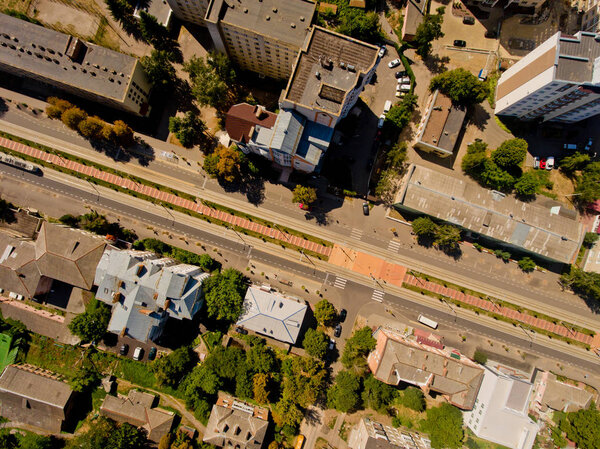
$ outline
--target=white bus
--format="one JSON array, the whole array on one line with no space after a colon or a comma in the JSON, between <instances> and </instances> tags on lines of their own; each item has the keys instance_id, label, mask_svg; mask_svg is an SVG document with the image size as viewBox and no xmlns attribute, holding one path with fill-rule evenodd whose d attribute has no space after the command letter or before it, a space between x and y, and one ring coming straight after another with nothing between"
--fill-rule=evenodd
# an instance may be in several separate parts
<instances>
[{"instance_id":1,"label":"white bus","mask_svg":"<svg viewBox=\"0 0 600 449\"><path fill-rule=\"evenodd\" d=\"M419 315L418 320L421 323L425 325L434 329L437 329L438 325L438 323L429 318L428 318L423 315Z\"/></svg>"}]
</instances>

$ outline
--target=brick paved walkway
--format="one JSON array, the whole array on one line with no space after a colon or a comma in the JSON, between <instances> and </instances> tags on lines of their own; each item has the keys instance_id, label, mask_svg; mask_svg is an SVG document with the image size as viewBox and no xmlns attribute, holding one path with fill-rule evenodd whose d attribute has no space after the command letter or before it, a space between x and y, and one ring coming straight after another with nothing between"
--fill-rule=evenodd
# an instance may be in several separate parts
<instances>
[{"instance_id":1,"label":"brick paved walkway","mask_svg":"<svg viewBox=\"0 0 600 449\"><path fill-rule=\"evenodd\" d=\"M136 183L132 180L120 177L80 163L62 158L5 138L0 137L0 145L20 153L43 160L54 165L66 168L96 179L113 184L167 203L172 204L203 215L223 221L230 224L283 242L287 242L296 246L328 257L331 253L331 248L302 238L285 233L280 231L225 212L214 209L157 189Z\"/></svg>"},{"instance_id":2,"label":"brick paved walkway","mask_svg":"<svg viewBox=\"0 0 600 449\"><path fill-rule=\"evenodd\" d=\"M404 278L404 282L409 285L419 287L431 292L437 293L453 299L512 319L565 337L591 345L593 341L593 337L576 331L573 331L563 325L557 324L517 311L513 309L495 304L491 301L463 293L454 289L445 287L437 283L420 279L407 273Z\"/></svg>"}]
</instances>

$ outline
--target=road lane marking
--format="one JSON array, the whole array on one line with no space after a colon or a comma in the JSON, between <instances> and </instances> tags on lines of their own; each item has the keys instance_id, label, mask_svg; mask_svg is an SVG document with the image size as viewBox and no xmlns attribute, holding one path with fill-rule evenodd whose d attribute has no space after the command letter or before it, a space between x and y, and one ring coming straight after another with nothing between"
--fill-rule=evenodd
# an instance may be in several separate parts
<instances>
[{"instance_id":1,"label":"road lane marking","mask_svg":"<svg viewBox=\"0 0 600 449\"><path fill-rule=\"evenodd\" d=\"M385 294L385 292L380 290L374 290L372 296L372 300L379 302L383 302L383 298Z\"/></svg>"},{"instance_id":2,"label":"road lane marking","mask_svg":"<svg viewBox=\"0 0 600 449\"><path fill-rule=\"evenodd\" d=\"M347 281L346 279L336 276L336 277L335 281L333 285L338 288L343 289L345 288Z\"/></svg>"}]
</instances>

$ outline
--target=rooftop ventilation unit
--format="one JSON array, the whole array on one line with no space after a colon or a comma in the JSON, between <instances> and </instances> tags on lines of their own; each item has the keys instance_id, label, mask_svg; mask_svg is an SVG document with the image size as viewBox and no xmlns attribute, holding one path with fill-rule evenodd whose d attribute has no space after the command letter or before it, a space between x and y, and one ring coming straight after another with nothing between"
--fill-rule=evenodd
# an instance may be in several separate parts
<instances>
[{"instance_id":1,"label":"rooftop ventilation unit","mask_svg":"<svg viewBox=\"0 0 600 449\"><path fill-rule=\"evenodd\" d=\"M344 62L340 62L339 65L340 68L345 69L346 69L346 64Z\"/></svg>"},{"instance_id":2,"label":"rooftop ventilation unit","mask_svg":"<svg viewBox=\"0 0 600 449\"><path fill-rule=\"evenodd\" d=\"M348 64L347 67L350 72L355 72L356 69L354 65Z\"/></svg>"},{"instance_id":3,"label":"rooftop ventilation unit","mask_svg":"<svg viewBox=\"0 0 600 449\"><path fill-rule=\"evenodd\" d=\"M321 77L321 75L319 71L316 71L315 75L317 79L320 79Z\"/></svg>"}]
</instances>

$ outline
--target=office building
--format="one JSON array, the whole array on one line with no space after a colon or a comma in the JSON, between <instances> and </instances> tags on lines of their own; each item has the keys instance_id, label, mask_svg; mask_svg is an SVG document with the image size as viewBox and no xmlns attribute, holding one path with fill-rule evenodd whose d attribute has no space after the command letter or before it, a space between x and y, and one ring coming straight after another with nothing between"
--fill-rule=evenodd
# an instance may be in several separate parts
<instances>
[{"instance_id":1,"label":"office building","mask_svg":"<svg viewBox=\"0 0 600 449\"><path fill-rule=\"evenodd\" d=\"M573 36L558 32L536 48L530 53L503 73L498 82L495 114L516 117L522 120L556 121L568 123L574 123L596 115L600 112L600 36L586 32L579 32Z\"/></svg>"},{"instance_id":2,"label":"office building","mask_svg":"<svg viewBox=\"0 0 600 449\"><path fill-rule=\"evenodd\" d=\"M370 82L380 60L378 56L379 47L315 26L308 37L305 45L299 54L280 104L281 108L297 111L310 121L334 128L340 120L346 116L355 104L366 85Z\"/></svg>"},{"instance_id":3,"label":"office building","mask_svg":"<svg viewBox=\"0 0 600 449\"><path fill-rule=\"evenodd\" d=\"M48 93L53 94L55 89L134 114L144 116L149 113L148 100L151 86L139 61L135 58L82 40L75 37L36 25L4 14L0 14L0 70L21 77L32 79L49 85Z\"/></svg>"},{"instance_id":4,"label":"office building","mask_svg":"<svg viewBox=\"0 0 600 449\"><path fill-rule=\"evenodd\" d=\"M242 68L271 78L284 80L290 76L297 55L309 32L316 3L308 0L211 0L206 12L205 22L217 51L225 53Z\"/></svg>"}]
</instances>

